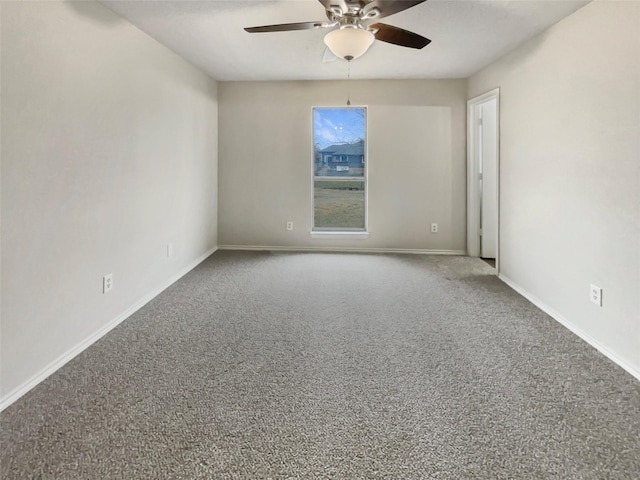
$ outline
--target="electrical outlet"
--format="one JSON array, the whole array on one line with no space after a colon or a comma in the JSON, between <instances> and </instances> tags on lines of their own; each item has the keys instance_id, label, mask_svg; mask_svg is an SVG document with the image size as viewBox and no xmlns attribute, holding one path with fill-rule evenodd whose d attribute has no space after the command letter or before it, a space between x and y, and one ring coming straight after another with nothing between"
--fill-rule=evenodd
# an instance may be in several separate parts
<instances>
[{"instance_id":1,"label":"electrical outlet","mask_svg":"<svg viewBox=\"0 0 640 480\"><path fill-rule=\"evenodd\" d=\"M431 226L431 233L438 233L438 224L436 223L432 223Z\"/></svg>"},{"instance_id":2,"label":"electrical outlet","mask_svg":"<svg viewBox=\"0 0 640 480\"><path fill-rule=\"evenodd\" d=\"M172 244L171 242L167 244L167 257L171 257L173 254L173 242Z\"/></svg>"},{"instance_id":3,"label":"electrical outlet","mask_svg":"<svg viewBox=\"0 0 640 480\"><path fill-rule=\"evenodd\" d=\"M286 225L286 229L290 231L293 230L293 221L287 221Z\"/></svg>"},{"instance_id":4,"label":"electrical outlet","mask_svg":"<svg viewBox=\"0 0 640 480\"><path fill-rule=\"evenodd\" d=\"M602 288L599 287L595 285L591 284L590 287L590 301L599 306L602 306Z\"/></svg>"},{"instance_id":5,"label":"electrical outlet","mask_svg":"<svg viewBox=\"0 0 640 480\"><path fill-rule=\"evenodd\" d=\"M109 292L113 287L113 274L108 274L103 277L103 294L105 294Z\"/></svg>"}]
</instances>

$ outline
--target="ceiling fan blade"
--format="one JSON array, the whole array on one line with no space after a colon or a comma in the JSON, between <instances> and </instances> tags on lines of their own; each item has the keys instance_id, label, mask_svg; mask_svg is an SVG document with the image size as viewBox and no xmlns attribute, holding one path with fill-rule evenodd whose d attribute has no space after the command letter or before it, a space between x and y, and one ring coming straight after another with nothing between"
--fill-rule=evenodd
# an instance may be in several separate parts
<instances>
[{"instance_id":1,"label":"ceiling fan blade","mask_svg":"<svg viewBox=\"0 0 640 480\"><path fill-rule=\"evenodd\" d=\"M375 8L380 12L371 18L378 19L392 15L400 12L422 3L423 3L427 0L375 0L368 4L367 4L363 11L365 16L372 12Z\"/></svg>"},{"instance_id":2,"label":"ceiling fan blade","mask_svg":"<svg viewBox=\"0 0 640 480\"><path fill-rule=\"evenodd\" d=\"M245 31L252 33L278 32L287 31L303 30L321 28L325 28L333 24L321 21L316 21L314 22L305 22L280 24L252 27L246 27Z\"/></svg>"},{"instance_id":3,"label":"ceiling fan blade","mask_svg":"<svg viewBox=\"0 0 640 480\"><path fill-rule=\"evenodd\" d=\"M370 28L378 30L374 33L376 40L401 46L417 49L423 48L432 41L415 33L393 26L381 23L377 23L370 25Z\"/></svg>"}]
</instances>

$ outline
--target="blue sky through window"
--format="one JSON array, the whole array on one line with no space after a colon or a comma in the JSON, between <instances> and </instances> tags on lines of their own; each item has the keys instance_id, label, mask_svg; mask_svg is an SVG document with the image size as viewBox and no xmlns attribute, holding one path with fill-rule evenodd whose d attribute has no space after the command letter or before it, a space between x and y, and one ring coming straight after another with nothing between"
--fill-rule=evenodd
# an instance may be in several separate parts
<instances>
[{"instance_id":1,"label":"blue sky through window","mask_svg":"<svg viewBox=\"0 0 640 480\"><path fill-rule=\"evenodd\" d=\"M365 108L352 107L348 108L314 108L314 145L318 146L322 149L334 144L349 143L354 143L365 138Z\"/></svg>"}]
</instances>

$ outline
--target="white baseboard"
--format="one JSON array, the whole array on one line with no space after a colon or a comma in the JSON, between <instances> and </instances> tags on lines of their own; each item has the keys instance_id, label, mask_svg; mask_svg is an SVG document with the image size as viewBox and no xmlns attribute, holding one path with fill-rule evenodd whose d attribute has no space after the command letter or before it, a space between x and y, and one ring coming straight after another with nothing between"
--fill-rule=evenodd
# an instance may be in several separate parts
<instances>
[{"instance_id":1,"label":"white baseboard","mask_svg":"<svg viewBox=\"0 0 640 480\"><path fill-rule=\"evenodd\" d=\"M640 372L630 365L609 349L596 340L588 334L577 327L559 313L531 294L503 274L499 274L499 278L510 287L561 324L579 337L626 371L640 381Z\"/></svg>"},{"instance_id":2,"label":"white baseboard","mask_svg":"<svg viewBox=\"0 0 640 480\"><path fill-rule=\"evenodd\" d=\"M219 245L218 250L225 250L262 251L302 252L318 252L341 253L390 253L413 254L436 255L466 255L466 250L443 250L421 249L374 248L348 247L317 247L313 246L303 247L281 246L234 245Z\"/></svg>"},{"instance_id":3,"label":"white baseboard","mask_svg":"<svg viewBox=\"0 0 640 480\"><path fill-rule=\"evenodd\" d=\"M4 398L0 399L0 412L6 408L67 363L129 317L207 258L217 250L289 251L296 252L335 252L378 253L395 253L441 255L465 255L466 251L460 250L397 249L371 248L309 247L249 246L245 245L222 245L211 249L171 277L160 286L141 298L130 307L99 330L71 349L53 361L37 374L7 394ZM575 326L560 314L528 292L504 275L500 273L499 278L510 287L603 354L640 381L640 372L635 369L592 337Z\"/></svg>"},{"instance_id":4,"label":"white baseboard","mask_svg":"<svg viewBox=\"0 0 640 480\"><path fill-rule=\"evenodd\" d=\"M121 323L178 280L215 252L218 248L214 247L199 257L167 280L160 286L147 294L141 298L130 307L113 319L103 327L69 350L50 363L38 373L0 399L0 412L6 408L37 385L59 369L110 331Z\"/></svg>"}]
</instances>

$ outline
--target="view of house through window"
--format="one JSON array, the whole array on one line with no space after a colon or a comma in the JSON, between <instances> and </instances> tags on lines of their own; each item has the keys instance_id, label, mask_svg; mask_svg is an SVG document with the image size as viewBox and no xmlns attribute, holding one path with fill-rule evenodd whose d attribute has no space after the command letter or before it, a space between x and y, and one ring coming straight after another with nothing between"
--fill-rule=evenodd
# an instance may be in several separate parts
<instances>
[{"instance_id":1,"label":"view of house through window","mask_svg":"<svg viewBox=\"0 0 640 480\"><path fill-rule=\"evenodd\" d=\"M314 231L364 231L366 214L366 107L336 107L334 108L313 108L314 153L313 162L314 186Z\"/></svg>"}]
</instances>

